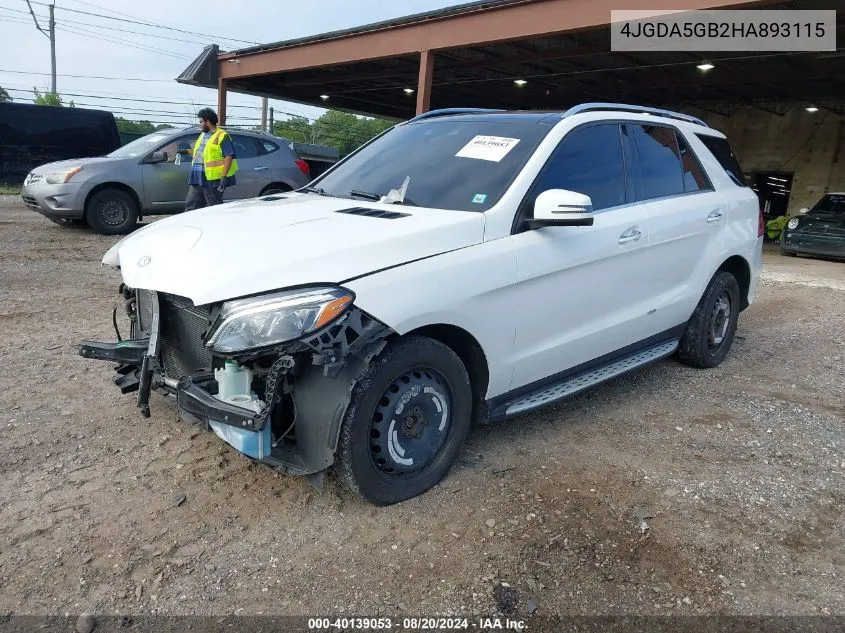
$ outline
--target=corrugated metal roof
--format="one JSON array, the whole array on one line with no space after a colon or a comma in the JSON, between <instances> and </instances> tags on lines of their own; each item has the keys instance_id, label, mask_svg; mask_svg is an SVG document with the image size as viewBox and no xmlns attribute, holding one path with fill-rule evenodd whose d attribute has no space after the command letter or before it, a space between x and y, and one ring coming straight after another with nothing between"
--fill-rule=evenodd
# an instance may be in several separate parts
<instances>
[{"instance_id":1,"label":"corrugated metal roof","mask_svg":"<svg viewBox=\"0 0 845 633\"><path fill-rule=\"evenodd\" d=\"M202 52L175 80L180 83L205 87L216 87L218 83L219 73L219 66L217 58L219 51L219 47L215 44L204 47Z\"/></svg>"},{"instance_id":2,"label":"corrugated metal roof","mask_svg":"<svg viewBox=\"0 0 845 633\"><path fill-rule=\"evenodd\" d=\"M295 39L265 44L247 48L231 51L231 54L236 56L273 50L345 37L353 35L413 24L426 21L441 19L474 12L497 8L510 5L531 3L537 0L481 0L463 4L369 24L342 30Z\"/></svg>"}]
</instances>

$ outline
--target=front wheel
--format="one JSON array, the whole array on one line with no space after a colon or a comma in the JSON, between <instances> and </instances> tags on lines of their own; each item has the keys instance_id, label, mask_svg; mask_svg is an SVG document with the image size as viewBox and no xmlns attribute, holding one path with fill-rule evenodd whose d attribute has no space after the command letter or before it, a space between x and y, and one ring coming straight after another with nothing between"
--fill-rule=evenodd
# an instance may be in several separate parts
<instances>
[{"instance_id":1,"label":"front wheel","mask_svg":"<svg viewBox=\"0 0 845 633\"><path fill-rule=\"evenodd\" d=\"M387 505L415 497L435 485L446 475L457 455L470 427L472 400L470 381L463 363L450 348L435 340L418 336L409 336L393 342L376 358L356 385L342 423L337 452L337 470L345 486L354 493L378 505Z\"/></svg>"},{"instance_id":2,"label":"front wheel","mask_svg":"<svg viewBox=\"0 0 845 633\"><path fill-rule=\"evenodd\" d=\"M679 345L679 357L684 364L700 368L710 368L718 366L728 354L736 332L740 303L740 289L735 277L729 272L719 271L712 279L688 323Z\"/></svg>"},{"instance_id":3,"label":"front wheel","mask_svg":"<svg viewBox=\"0 0 845 633\"><path fill-rule=\"evenodd\" d=\"M85 219L93 230L101 234L112 235L124 234L130 232L137 222L139 211L134 199L127 193L119 189L103 189L92 196L86 206Z\"/></svg>"}]
</instances>

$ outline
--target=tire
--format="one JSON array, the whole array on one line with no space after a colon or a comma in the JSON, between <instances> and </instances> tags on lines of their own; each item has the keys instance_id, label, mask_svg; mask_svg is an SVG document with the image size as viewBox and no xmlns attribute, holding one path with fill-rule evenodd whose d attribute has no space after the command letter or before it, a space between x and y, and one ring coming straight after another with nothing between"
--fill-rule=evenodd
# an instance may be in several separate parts
<instances>
[{"instance_id":1,"label":"tire","mask_svg":"<svg viewBox=\"0 0 845 633\"><path fill-rule=\"evenodd\" d=\"M740 308L740 291L736 278L728 272L718 271L712 279L688 323L679 344L679 358L684 364L699 368L712 368L718 366L727 356L735 336Z\"/></svg>"},{"instance_id":2,"label":"tire","mask_svg":"<svg viewBox=\"0 0 845 633\"><path fill-rule=\"evenodd\" d=\"M336 469L343 484L353 493L377 505L388 505L418 496L438 483L449 471L465 439L471 423L472 393L468 374L460 359L450 348L435 340L418 336L410 336L394 341L373 361L353 390L350 404L343 418L338 445Z\"/></svg>"},{"instance_id":3,"label":"tire","mask_svg":"<svg viewBox=\"0 0 845 633\"><path fill-rule=\"evenodd\" d=\"M290 188L283 185L270 185L258 195L262 197L270 195L276 195L292 191Z\"/></svg>"},{"instance_id":4,"label":"tire","mask_svg":"<svg viewBox=\"0 0 845 633\"><path fill-rule=\"evenodd\" d=\"M785 250L784 250L782 246L780 252L782 256L795 257L796 253Z\"/></svg>"},{"instance_id":5,"label":"tire","mask_svg":"<svg viewBox=\"0 0 845 633\"><path fill-rule=\"evenodd\" d=\"M85 218L93 230L101 234L110 235L126 234L132 230L137 222L139 213L137 205L133 198L127 193L119 189L103 189L92 196L86 205Z\"/></svg>"}]
</instances>

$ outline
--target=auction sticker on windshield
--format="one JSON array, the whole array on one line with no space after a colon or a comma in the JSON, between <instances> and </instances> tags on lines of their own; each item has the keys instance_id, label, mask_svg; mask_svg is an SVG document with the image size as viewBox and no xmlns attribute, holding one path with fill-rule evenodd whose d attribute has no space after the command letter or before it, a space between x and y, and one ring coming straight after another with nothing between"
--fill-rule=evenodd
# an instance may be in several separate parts
<instances>
[{"instance_id":1,"label":"auction sticker on windshield","mask_svg":"<svg viewBox=\"0 0 845 633\"><path fill-rule=\"evenodd\" d=\"M455 154L456 157L470 158L495 162L499 162L519 143L520 139L492 136L477 135Z\"/></svg>"}]
</instances>

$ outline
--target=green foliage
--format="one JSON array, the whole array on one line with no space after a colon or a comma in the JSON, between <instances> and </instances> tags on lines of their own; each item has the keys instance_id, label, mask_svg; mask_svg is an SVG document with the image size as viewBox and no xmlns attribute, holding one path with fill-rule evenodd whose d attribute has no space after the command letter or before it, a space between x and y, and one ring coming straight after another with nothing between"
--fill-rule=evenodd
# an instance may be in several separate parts
<instances>
[{"instance_id":1,"label":"green foliage","mask_svg":"<svg viewBox=\"0 0 845 633\"><path fill-rule=\"evenodd\" d=\"M0 87L0 103L5 102L10 102L14 99L9 95L8 91L1 86Z\"/></svg>"},{"instance_id":2,"label":"green foliage","mask_svg":"<svg viewBox=\"0 0 845 633\"><path fill-rule=\"evenodd\" d=\"M300 143L320 144L337 148L342 156L351 152L378 134L392 126L393 122L387 120L366 118L347 113L335 111L328 111L311 123L306 118L296 117L274 123L273 134Z\"/></svg>"},{"instance_id":3,"label":"green foliage","mask_svg":"<svg viewBox=\"0 0 845 633\"><path fill-rule=\"evenodd\" d=\"M62 107L65 105L61 97L58 93L45 92L43 93L34 87L33 89L34 97L34 103L37 105L44 105L58 107ZM68 107L75 107L75 103L71 100L68 104Z\"/></svg>"},{"instance_id":4,"label":"green foliage","mask_svg":"<svg viewBox=\"0 0 845 633\"><path fill-rule=\"evenodd\" d=\"M164 124L155 125L149 121L146 120L136 121L129 120L122 117L116 117L116 122L119 133L124 133L144 135L163 129L169 129L171 126Z\"/></svg>"}]
</instances>

